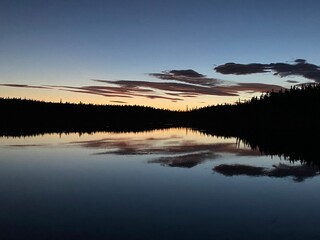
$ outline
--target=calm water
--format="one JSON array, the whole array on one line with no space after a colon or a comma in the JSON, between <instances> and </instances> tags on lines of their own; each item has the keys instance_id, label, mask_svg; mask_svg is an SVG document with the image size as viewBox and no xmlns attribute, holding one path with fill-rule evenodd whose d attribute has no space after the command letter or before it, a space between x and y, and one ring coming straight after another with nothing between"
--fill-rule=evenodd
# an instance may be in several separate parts
<instances>
[{"instance_id":1,"label":"calm water","mask_svg":"<svg viewBox=\"0 0 320 240\"><path fill-rule=\"evenodd\" d=\"M58 134L21 138L0 138L0 239L170 239L320 239L320 211L318 207L320 200L320 181L318 169L295 163L276 157L264 156L238 142L233 138L224 139L206 135L185 129L170 129L138 133L107 133L58 135Z\"/></svg>"}]
</instances>

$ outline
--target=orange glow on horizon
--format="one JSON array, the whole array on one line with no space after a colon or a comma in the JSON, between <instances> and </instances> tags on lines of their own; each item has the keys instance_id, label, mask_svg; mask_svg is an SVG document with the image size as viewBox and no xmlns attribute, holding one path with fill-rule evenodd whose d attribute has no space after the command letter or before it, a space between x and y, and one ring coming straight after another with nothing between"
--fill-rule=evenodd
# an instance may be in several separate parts
<instances>
[{"instance_id":1,"label":"orange glow on horizon","mask_svg":"<svg viewBox=\"0 0 320 240\"><path fill-rule=\"evenodd\" d=\"M182 101L173 102L169 100L165 99L149 99L145 97L120 98L112 97L106 97L93 94L81 93L76 93L64 91L56 89L40 89L20 88L4 87L0 87L0 97L18 98L36 100L50 102L63 102L91 104L112 105L133 105L146 106L153 107L161 109L180 110L190 110L207 106L228 103L233 103L238 101L239 97L232 97L210 96L204 95L191 98L186 98Z\"/></svg>"}]
</instances>

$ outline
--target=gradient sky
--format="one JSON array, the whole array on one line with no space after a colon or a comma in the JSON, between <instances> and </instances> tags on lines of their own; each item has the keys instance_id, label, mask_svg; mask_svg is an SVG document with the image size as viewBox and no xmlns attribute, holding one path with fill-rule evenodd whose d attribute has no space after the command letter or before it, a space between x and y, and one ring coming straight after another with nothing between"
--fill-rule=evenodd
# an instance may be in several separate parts
<instances>
[{"instance_id":1,"label":"gradient sky","mask_svg":"<svg viewBox=\"0 0 320 240\"><path fill-rule=\"evenodd\" d=\"M287 87L297 83L319 81L299 72L284 73L273 69L269 71L256 73L219 73L213 68L232 62L239 64L260 63L268 67L270 63L283 63L294 66L298 63L304 68L306 61L293 62L297 59L304 59L312 65L313 73L318 74L320 59L320 13L320 0L278 0L273 1L251 0L160 0L100 0L29 1L0 0L0 97L22 97L50 101L88 102L106 104L136 104L175 109L185 109L187 105L191 108L245 99L266 90L275 89L279 86Z\"/></svg>"}]
</instances>

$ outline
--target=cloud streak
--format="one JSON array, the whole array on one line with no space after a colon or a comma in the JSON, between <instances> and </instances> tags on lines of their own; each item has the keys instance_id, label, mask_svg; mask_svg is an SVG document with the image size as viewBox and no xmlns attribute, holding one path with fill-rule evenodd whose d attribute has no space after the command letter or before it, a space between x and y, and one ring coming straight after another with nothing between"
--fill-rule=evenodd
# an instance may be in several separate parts
<instances>
[{"instance_id":1,"label":"cloud streak","mask_svg":"<svg viewBox=\"0 0 320 240\"><path fill-rule=\"evenodd\" d=\"M36 86L24 84L0 84L0 86L9 87L23 88L27 88L42 89L52 89L51 87L47 86Z\"/></svg>"},{"instance_id":2,"label":"cloud streak","mask_svg":"<svg viewBox=\"0 0 320 240\"><path fill-rule=\"evenodd\" d=\"M76 93L97 95L109 98L117 98L109 102L122 104L128 102L128 99L132 99L138 97L150 99L158 99L167 100L173 102L177 102L202 96L218 96L226 97L239 96L243 92L248 92L252 93L259 92L265 92L273 90L277 91L282 88L281 86L261 83L234 83L208 77L191 69L187 69L185 70L170 70L157 73L151 73L148 75L157 79L156 81L120 80L98 79L91 79L96 83L100 83L95 85L81 86L75 86L37 85L7 84L1 84L0 86L8 87L27 88L52 89Z\"/></svg>"},{"instance_id":3,"label":"cloud streak","mask_svg":"<svg viewBox=\"0 0 320 240\"><path fill-rule=\"evenodd\" d=\"M129 83L127 86L114 83L115 86L86 86L78 87L62 86L58 86L59 90L77 93L84 93L89 94L98 95L111 98L126 98L143 97L151 99L163 99L173 101L181 101L184 99L177 97L173 97L159 94L154 91L154 89L147 89L144 87L139 87L134 84L131 87ZM102 80L94 80L96 81L103 82ZM113 85L111 80L109 85ZM104 82L107 83L107 81Z\"/></svg>"},{"instance_id":4,"label":"cloud streak","mask_svg":"<svg viewBox=\"0 0 320 240\"><path fill-rule=\"evenodd\" d=\"M165 98L172 99L172 95L176 97L175 101L181 101L185 98L192 98L205 95L210 96L239 96L241 92L265 92L273 90L277 91L284 87L277 85L258 83L232 83L212 78L208 78L201 74L189 69L190 70L173 70L160 73L151 73L150 75L162 80L166 80L166 82L142 81L120 80L113 81L111 80L94 80L94 81L111 85L115 85L125 92L129 90L133 92L145 91L156 92L160 91L164 94ZM150 97L151 95L145 92L143 93L144 97Z\"/></svg>"},{"instance_id":5,"label":"cloud streak","mask_svg":"<svg viewBox=\"0 0 320 240\"><path fill-rule=\"evenodd\" d=\"M219 73L224 74L244 75L271 72L281 77L294 76L299 76L320 83L320 66L313 64L308 63L305 59L296 59L293 64L285 63L272 63L268 64L254 63L246 64L232 63L228 63L215 67L214 70Z\"/></svg>"}]
</instances>

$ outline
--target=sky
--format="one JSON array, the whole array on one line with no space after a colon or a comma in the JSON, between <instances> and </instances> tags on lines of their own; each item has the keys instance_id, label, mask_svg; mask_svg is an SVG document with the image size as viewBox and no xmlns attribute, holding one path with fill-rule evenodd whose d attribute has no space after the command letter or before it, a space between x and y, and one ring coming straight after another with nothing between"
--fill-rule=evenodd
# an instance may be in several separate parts
<instances>
[{"instance_id":1,"label":"sky","mask_svg":"<svg viewBox=\"0 0 320 240\"><path fill-rule=\"evenodd\" d=\"M0 0L0 97L17 97L49 101L76 102L103 104L133 104L181 110L223 103L231 103L249 98L267 91L276 90L297 84L313 82L320 83L320 30L320 0L278 0L273 1L251 0L134 0L66 0L62 1L40 0Z\"/></svg>"}]
</instances>

